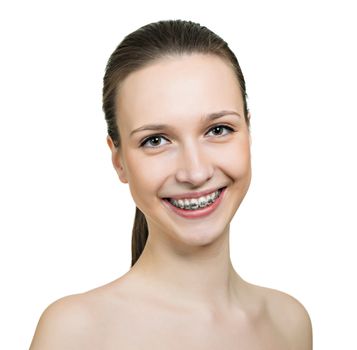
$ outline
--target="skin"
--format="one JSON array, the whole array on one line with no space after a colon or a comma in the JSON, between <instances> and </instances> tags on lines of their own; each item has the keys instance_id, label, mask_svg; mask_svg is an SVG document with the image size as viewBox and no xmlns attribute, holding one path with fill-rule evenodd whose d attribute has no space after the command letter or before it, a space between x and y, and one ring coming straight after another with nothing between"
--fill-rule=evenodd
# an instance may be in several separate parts
<instances>
[{"instance_id":1,"label":"skin","mask_svg":"<svg viewBox=\"0 0 357 350\"><path fill-rule=\"evenodd\" d=\"M195 54L162 59L129 75L123 83L117 97L118 126L121 137L121 147L116 149L108 135L107 142L112 154L113 165L121 182L128 184L135 204L145 215L149 230L149 237L142 255L130 271L118 279L106 285L82 294L65 297L50 305L42 315L30 349L177 349L283 349L312 350L312 331L310 318L304 307L296 299L282 292L250 284L241 278L232 266L229 245L230 223L248 190L251 180L250 133L244 118L243 103L237 80L231 67L219 57ZM227 186L222 202L213 213L203 218L189 219L178 216L165 206L161 199L189 192L220 188ZM169 125L161 131L146 130L130 134L138 128L152 123ZM208 114L222 110L235 111L238 115L230 113L211 121L204 119ZM142 148L142 141L150 136Z\"/></svg>"}]
</instances>

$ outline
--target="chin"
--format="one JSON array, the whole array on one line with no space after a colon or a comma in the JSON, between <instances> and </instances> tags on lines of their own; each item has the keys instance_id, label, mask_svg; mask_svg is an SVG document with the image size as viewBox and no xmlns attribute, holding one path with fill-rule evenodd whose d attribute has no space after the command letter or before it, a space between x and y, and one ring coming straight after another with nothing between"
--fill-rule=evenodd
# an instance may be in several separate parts
<instances>
[{"instance_id":1,"label":"chin","mask_svg":"<svg viewBox=\"0 0 357 350\"><path fill-rule=\"evenodd\" d=\"M229 224L225 225L217 221L215 225L202 223L199 225L188 227L185 230L181 227L176 227L174 231L170 233L175 236L175 240L182 242L186 246L198 247L202 247L210 245L228 235L229 228Z\"/></svg>"}]
</instances>

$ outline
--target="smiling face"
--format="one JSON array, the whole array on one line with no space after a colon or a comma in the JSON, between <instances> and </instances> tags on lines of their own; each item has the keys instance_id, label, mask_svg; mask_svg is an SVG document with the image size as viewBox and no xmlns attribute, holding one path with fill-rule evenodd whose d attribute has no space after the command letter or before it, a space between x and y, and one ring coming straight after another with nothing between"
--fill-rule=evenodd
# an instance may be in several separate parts
<instances>
[{"instance_id":1,"label":"smiling face","mask_svg":"<svg viewBox=\"0 0 357 350\"><path fill-rule=\"evenodd\" d=\"M250 148L250 135L243 113L243 101L237 79L231 67L223 59L213 55L194 54L161 59L143 68L132 73L123 81L117 97L117 108L116 112L122 148L116 149L108 136L108 143L112 151L112 160L121 181L129 184L130 191L137 207L145 214L149 229L149 235L163 239L179 241L190 245L199 245L208 244L228 230L230 222L247 192L251 177ZM196 211L206 215L191 214L194 211L177 210L163 198L181 197L197 197L197 192L215 191L225 186L225 190L213 204L214 210L209 207Z\"/></svg>"}]
</instances>

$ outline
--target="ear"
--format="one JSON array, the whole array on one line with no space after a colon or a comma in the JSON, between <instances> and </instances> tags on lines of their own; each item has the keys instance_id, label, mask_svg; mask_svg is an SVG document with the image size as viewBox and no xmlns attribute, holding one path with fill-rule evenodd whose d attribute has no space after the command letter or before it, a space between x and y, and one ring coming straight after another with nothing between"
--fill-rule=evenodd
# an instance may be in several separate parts
<instances>
[{"instance_id":1,"label":"ear","mask_svg":"<svg viewBox=\"0 0 357 350\"><path fill-rule=\"evenodd\" d=\"M109 135L108 135L106 139L108 145L111 151L112 155L112 163L118 175L121 182L124 183L128 183L125 167L124 161L123 159L119 148L115 147L114 143Z\"/></svg>"},{"instance_id":2,"label":"ear","mask_svg":"<svg viewBox=\"0 0 357 350\"><path fill-rule=\"evenodd\" d=\"M249 134L249 139L250 145L251 147L252 141L250 130L248 130ZM250 112L248 112L247 117L250 123L251 116Z\"/></svg>"}]
</instances>

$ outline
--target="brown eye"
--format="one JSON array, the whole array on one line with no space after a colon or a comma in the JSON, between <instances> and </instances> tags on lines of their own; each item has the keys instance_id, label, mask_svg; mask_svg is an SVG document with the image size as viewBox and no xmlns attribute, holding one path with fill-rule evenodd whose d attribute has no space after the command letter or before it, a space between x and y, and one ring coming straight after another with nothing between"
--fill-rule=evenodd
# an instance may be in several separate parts
<instances>
[{"instance_id":1,"label":"brown eye","mask_svg":"<svg viewBox=\"0 0 357 350\"><path fill-rule=\"evenodd\" d=\"M212 131L213 131L215 136L221 136L224 129L228 130L228 134L232 132L234 132L234 130L230 127L223 125L217 125L213 127L209 130Z\"/></svg>"},{"instance_id":2,"label":"brown eye","mask_svg":"<svg viewBox=\"0 0 357 350\"><path fill-rule=\"evenodd\" d=\"M223 129L221 126L216 126L218 127L215 127L212 129L216 135L220 135L222 133Z\"/></svg>"},{"instance_id":3,"label":"brown eye","mask_svg":"<svg viewBox=\"0 0 357 350\"><path fill-rule=\"evenodd\" d=\"M155 136L155 137L150 138L148 141L150 144L151 145L155 146L159 145L160 141L159 143L160 137Z\"/></svg>"},{"instance_id":4,"label":"brown eye","mask_svg":"<svg viewBox=\"0 0 357 350\"><path fill-rule=\"evenodd\" d=\"M155 135L148 137L145 139L143 141L140 145L140 147L153 148L157 148L161 145L160 141L161 139L165 139L163 136L159 135Z\"/></svg>"}]
</instances>

